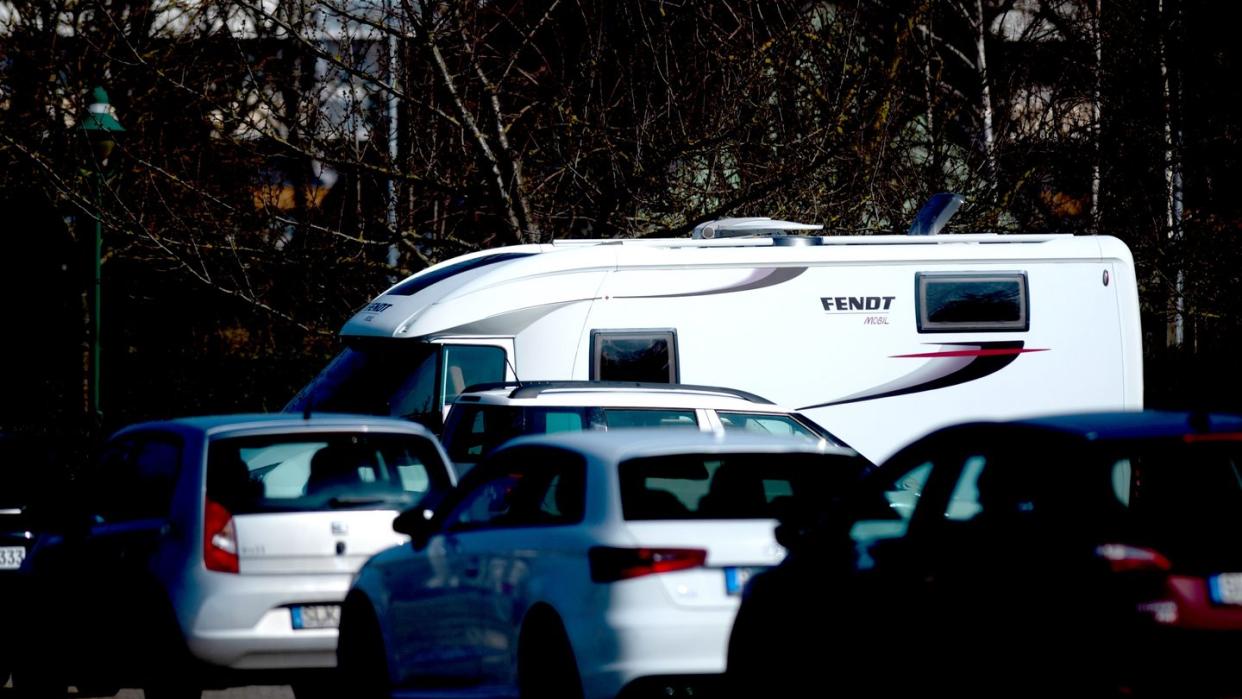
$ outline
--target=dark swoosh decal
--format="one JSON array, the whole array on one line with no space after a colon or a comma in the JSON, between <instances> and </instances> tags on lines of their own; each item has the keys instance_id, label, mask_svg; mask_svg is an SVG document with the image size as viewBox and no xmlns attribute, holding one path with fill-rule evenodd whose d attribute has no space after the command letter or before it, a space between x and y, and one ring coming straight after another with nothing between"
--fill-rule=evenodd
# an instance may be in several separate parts
<instances>
[{"instance_id":1,"label":"dark swoosh decal","mask_svg":"<svg viewBox=\"0 0 1242 699\"><path fill-rule=\"evenodd\" d=\"M894 355L890 358L926 358L931 360L913 372L888 383L836 400L802 407L798 410L832 406L927 391L957 385L978 379L997 372L1009 365L1021 354L1048 351L1048 348L1025 349L1023 341L1005 341L1007 342L946 343L946 346L963 348L930 352Z\"/></svg>"},{"instance_id":2,"label":"dark swoosh decal","mask_svg":"<svg viewBox=\"0 0 1242 699\"><path fill-rule=\"evenodd\" d=\"M777 268L761 268L753 270L746 280L739 284L723 287L698 291L667 294L624 296L617 296L614 298L667 298L700 296L739 292L774 286L791 280L799 276L806 271L807 267L779 267Z\"/></svg>"},{"instance_id":3,"label":"dark swoosh decal","mask_svg":"<svg viewBox=\"0 0 1242 699\"><path fill-rule=\"evenodd\" d=\"M515 336L535 322L557 310L578 303L592 301L588 298L564 301L509 311L461 325L443 329L432 334L431 337L449 335L488 335Z\"/></svg>"}]
</instances>

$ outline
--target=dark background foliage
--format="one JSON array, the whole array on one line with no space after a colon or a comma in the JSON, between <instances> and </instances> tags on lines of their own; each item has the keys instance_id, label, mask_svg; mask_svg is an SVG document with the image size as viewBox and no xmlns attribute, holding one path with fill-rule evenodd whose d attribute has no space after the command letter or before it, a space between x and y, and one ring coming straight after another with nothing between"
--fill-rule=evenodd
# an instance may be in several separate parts
<instances>
[{"instance_id":1,"label":"dark background foliage","mask_svg":"<svg viewBox=\"0 0 1242 699\"><path fill-rule=\"evenodd\" d=\"M0 365L0 428L81 437L94 428L87 407L91 241L96 218L104 230L102 404L105 430L139 419L190 413L278 409L336 350L335 331L351 312L396 279L456 254L500 245L571 237L680 236L703 220L737 214L819 222L840 233L900 233L929 194L952 189L968 198L951 231L1112 233L1131 246L1141 279L1148 406L1242 409L1233 351L1242 332L1240 163L1238 5L1204 0L954 0L944 1L644 0L415 3L411 0L8 0L0 7L0 297L8 324ZM95 85L105 85L126 131L106 165L96 162L78 124Z\"/></svg>"}]
</instances>

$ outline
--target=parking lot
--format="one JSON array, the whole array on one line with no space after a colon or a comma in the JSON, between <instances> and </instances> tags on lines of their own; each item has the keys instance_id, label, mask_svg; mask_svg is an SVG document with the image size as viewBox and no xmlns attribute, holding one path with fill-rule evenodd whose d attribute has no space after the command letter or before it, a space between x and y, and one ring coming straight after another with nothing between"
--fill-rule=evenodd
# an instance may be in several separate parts
<instances>
[{"instance_id":1,"label":"parking lot","mask_svg":"<svg viewBox=\"0 0 1242 699\"><path fill-rule=\"evenodd\" d=\"M251 686L218 691L207 691L203 693L203 699L293 699L292 690L287 686ZM116 695L116 699L144 699L141 690L126 689ZM0 697L13 697L17 694L10 684L0 689Z\"/></svg>"}]
</instances>

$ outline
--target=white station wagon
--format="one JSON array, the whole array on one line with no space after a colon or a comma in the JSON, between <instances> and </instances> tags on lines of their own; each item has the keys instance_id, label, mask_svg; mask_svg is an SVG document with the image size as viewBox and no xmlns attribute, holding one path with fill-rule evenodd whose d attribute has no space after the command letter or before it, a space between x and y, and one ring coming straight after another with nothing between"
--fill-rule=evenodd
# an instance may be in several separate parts
<instances>
[{"instance_id":1,"label":"white station wagon","mask_svg":"<svg viewBox=\"0 0 1242 699\"><path fill-rule=\"evenodd\" d=\"M512 437L528 434L648 428L687 428L705 431L748 432L769 435L783 435L848 447L831 433L799 413L754 394L732 388L696 385L608 381L530 381L476 385L458 394L449 411L440 437L459 473L463 473L490 451Z\"/></svg>"},{"instance_id":2,"label":"white station wagon","mask_svg":"<svg viewBox=\"0 0 1242 699\"><path fill-rule=\"evenodd\" d=\"M773 536L777 515L798 498L821 498L827 489L856 478L868 463L850 450L820 442L753 434L659 429L521 436L492 451L440 504L428 501L398 517L393 528L412 536L412 542L377 554L359 572L343 607L338 659L347 685L356 696L517 696L526 699L600 698L631 695L686 696L712 690L724 671L727 639L744 583L751 573L779 563L785 554Z\"/></svg>"}]
</instances>

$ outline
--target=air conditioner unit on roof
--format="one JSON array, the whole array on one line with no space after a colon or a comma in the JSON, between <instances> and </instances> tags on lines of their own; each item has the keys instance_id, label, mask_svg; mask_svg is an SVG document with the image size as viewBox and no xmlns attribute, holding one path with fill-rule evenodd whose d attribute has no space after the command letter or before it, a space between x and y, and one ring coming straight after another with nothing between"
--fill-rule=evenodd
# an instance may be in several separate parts
<instances>
[{"instance_id":1,"label":"air conditioner unit on roof","mask_svg":"<svg viewBox=\"0 0 1242 699\"><path fill-rule=\"evenodd\" d=\"M824 227L819 224L809 224L771 219L767 217L746 217L742 218L725 218L701 223L694 228L692 235L693 239L711 239L729 237L758 236L784 236L790 231L805 231L820 230Z\"/></svg>"}]
</instances>

